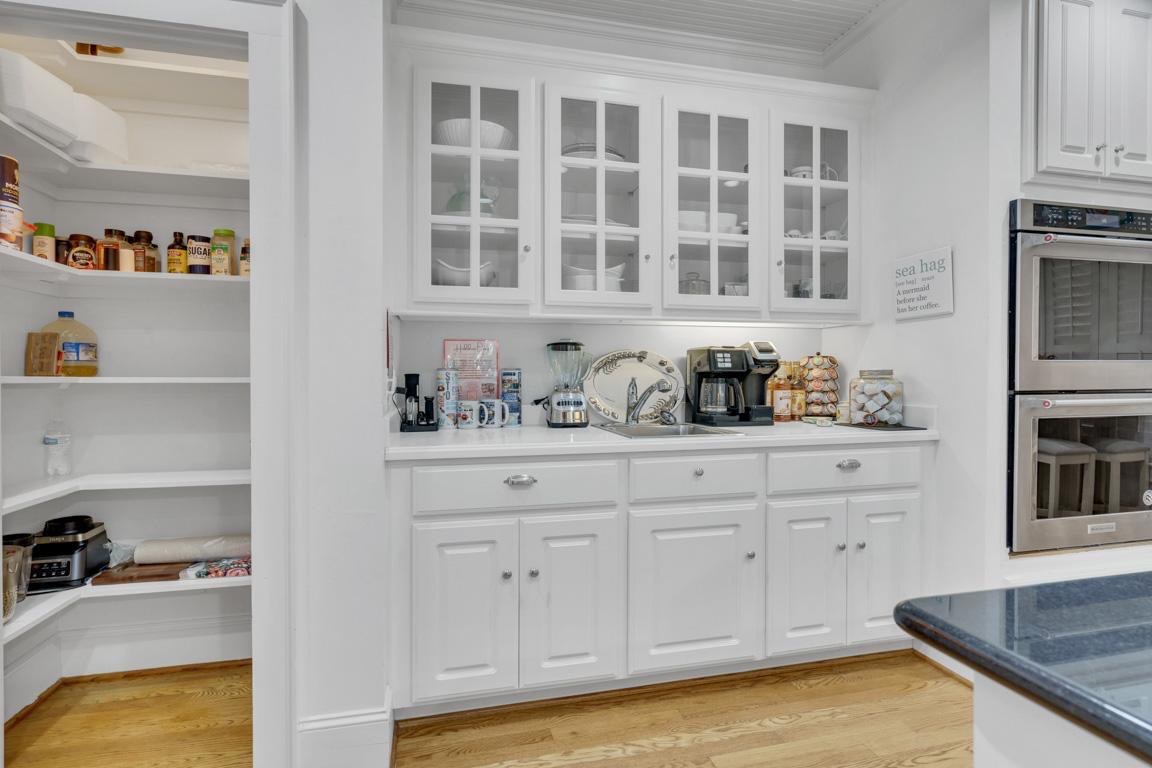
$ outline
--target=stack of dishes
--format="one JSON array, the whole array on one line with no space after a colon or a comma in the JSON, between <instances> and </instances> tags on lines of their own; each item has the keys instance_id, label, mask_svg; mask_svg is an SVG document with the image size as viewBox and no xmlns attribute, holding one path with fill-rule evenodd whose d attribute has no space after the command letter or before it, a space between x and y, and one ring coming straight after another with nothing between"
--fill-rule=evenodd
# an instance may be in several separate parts
<instances>
[{"instance_id":1,"label":"stack of dishes","mask_svg":"<svg viewBox=\"0 0 1152 768\"><path fill-rule=\"evenodd\" d=\"M561 154L566 157L581 158L596 158L597 146L595 142L577 142L566 145L562 147ZM619 162L627 162L624 155L610 146L605 146L604 151L604 159Z\"/></svg>"},{"instance_id":2,"label":"stack of dishes","mask_svg":"<svg viewBox=\"0 0 1152 768\"><path fill-rule=\"evenodd\" d=\"M470 278L470 267L457 267L450 264L441 259L436 259L434 265L435 285L446 286L468 286ZM493 262L489 261L480 265L480 278L479 283L481 287L489 287L495 280L496 274Z\"/></svg>"},{"instance_id":3,"label":"stack of dishes","mask_svg":"<svg viewBox=\"0 0 1152 768\"><path fill-rule=\"evenodd\" d=\"M471 146L471 118L456 118L437 122L433 130L433 140L435 144L457 146ZM479 128L479 140L481 149L514 149L515 141L514 134L502 125L491 121L481 120Z\"/></svg>"},{"instance_id":4,"label":"stack of dishes","mask_svg":"<svg viewBox=\"0 0 1152 768\"><path fill-rule=\"evenodd\" d=\"M565 264L563 270L562 289L567 290L596 290L596 268L586 268ZM604 290L611 292L621 292L623 281L622 275L626 267L624 263L604 269Z\"/></svg>"}]
</instances>

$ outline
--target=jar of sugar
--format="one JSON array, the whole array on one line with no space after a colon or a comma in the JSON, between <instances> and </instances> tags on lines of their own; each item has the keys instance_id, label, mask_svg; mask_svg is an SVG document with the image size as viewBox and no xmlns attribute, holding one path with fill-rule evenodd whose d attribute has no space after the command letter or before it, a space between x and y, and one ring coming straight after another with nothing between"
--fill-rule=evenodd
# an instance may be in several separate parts
<instances>
[{"instance_id":1,"label":"jar of sugar","mask_svg":"<svg viewBox=\"0 0 1152 768\"><path fill-rule=\"evenodd\" d=\"M895 426L904 424L904 395L902 382L895 378L891 369L860 370L858 377L851 381L849 391L850 420L852 424L863 424L871 426Z\"/></svg>"}]
</instances>

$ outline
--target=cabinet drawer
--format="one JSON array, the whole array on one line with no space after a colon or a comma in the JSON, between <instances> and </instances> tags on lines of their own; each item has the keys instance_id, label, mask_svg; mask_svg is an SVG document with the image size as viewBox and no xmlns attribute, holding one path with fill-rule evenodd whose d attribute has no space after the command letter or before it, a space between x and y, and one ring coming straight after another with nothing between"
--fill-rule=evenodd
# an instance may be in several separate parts
<instances>
[{"instance_id":1,"label":"cabinet drawer","mask_svg":"<svg viewBox=\"0 0 1152 768\"><path fill-rule=\"evenodd\" d=\"M665 458L631 459L631 501L651 501L703 497L746 496L756 494L761 486L761 457L757 454L730 454Z\"/></svg>"},{"instance_id":2,"label":"cabinet drawer","mask_svg":"<svg viewBox=\"0 0 1152 768\"><path fill-rule=\"evenodd\" d=\"M921 471L920 449L915 447L876 449L842 449L768 454L768 493L773 494L796 492L912 485L919 484Z\"/></svg>"},{"instance_id":3,"label":"cabinet drawer","mask_svg":"<svg viewBox=\"0 0 1152 768\"><path fill-rule=\"evenodd\" d=\"M413 470L413 511L426 513L465 510L503 510L519 508L608 504L615 502L618 486L618 462L567 462L543 464L530 463L450 467L420 467Z\"/></svg>"}]
</instances>

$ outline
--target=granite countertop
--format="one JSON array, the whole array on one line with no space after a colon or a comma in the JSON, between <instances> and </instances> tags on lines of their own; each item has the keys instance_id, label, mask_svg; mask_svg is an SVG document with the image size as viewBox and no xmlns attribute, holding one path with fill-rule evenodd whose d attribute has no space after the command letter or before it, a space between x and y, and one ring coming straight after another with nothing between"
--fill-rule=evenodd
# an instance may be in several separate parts
<instances>
[{"instance_id":1,"label":"granite countertop","mask_svg":"<svg viewBox=\"0 0 1152 768\"><path fill-rule=\"evenodd\" d=\"M959 658L979 672L1022 689L1044 701L1070 718L1109 736L1152 760L1152 572L1139 573L1006 589L913 599L899 604L894 614L899 625L915 636Z\"/></svg>"},{"instance_id":2,"label":"granite countertop","mask_svg":"<svg viewBox=\"0 0 1152 768\"><path fill-rule=\"evenodd\" d=\"M501 429L448 430L426 433L390 433L386 457L387 461L405 461L449 459L568 456L586 454L617 454L622 453L743 449L778 447L826 447L849 446L864 447L906 443L933 442L940 439L937 430L874 431L835 425L821 428L801 421L760 427L732 427L742 434L702 437L629 439L594 427L561 429L531 426Z\"/></svg>"}]
</instances>

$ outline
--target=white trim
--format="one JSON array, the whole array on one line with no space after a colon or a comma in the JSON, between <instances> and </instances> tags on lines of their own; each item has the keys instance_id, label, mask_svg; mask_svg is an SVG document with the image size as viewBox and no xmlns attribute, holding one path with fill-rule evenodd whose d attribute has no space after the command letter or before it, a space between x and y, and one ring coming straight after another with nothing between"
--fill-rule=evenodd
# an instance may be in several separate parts
<instances>
[{"instance_id":1,"label":"white trim","mask_svg":"<svg viewBox=\"0 0 1152 768\"><path fill-rule=\"evenodd\" d=\"M923 641L913 639L913 651L970 683L974 682L975 671L952 656Z\"/></svg>"},{"instance_id":2,"label":"white trim","mask_svg":"<svg viewBox=\"0 0 1152 768\"><path fill-rule=\"evenodd\" d=\"M392 696L391 687L385 689L384 705L377 708L363 709L309 716L299 720L298 729L302 732L330 730L373 724L380 724L388 722L392 715Z\"/></svg>"},{"instance_id":3,"label":"white trim","mask_svg":"<svg viewBox=\"0 0 1152 768\"><path fill-rule=\"evenodd\" d=\"M852 27L840 38L825 49L822 58L822 67L827 68L864 39L875 29L896 13L908 0L884 0Z\"/></svg>"}]
</instances>

